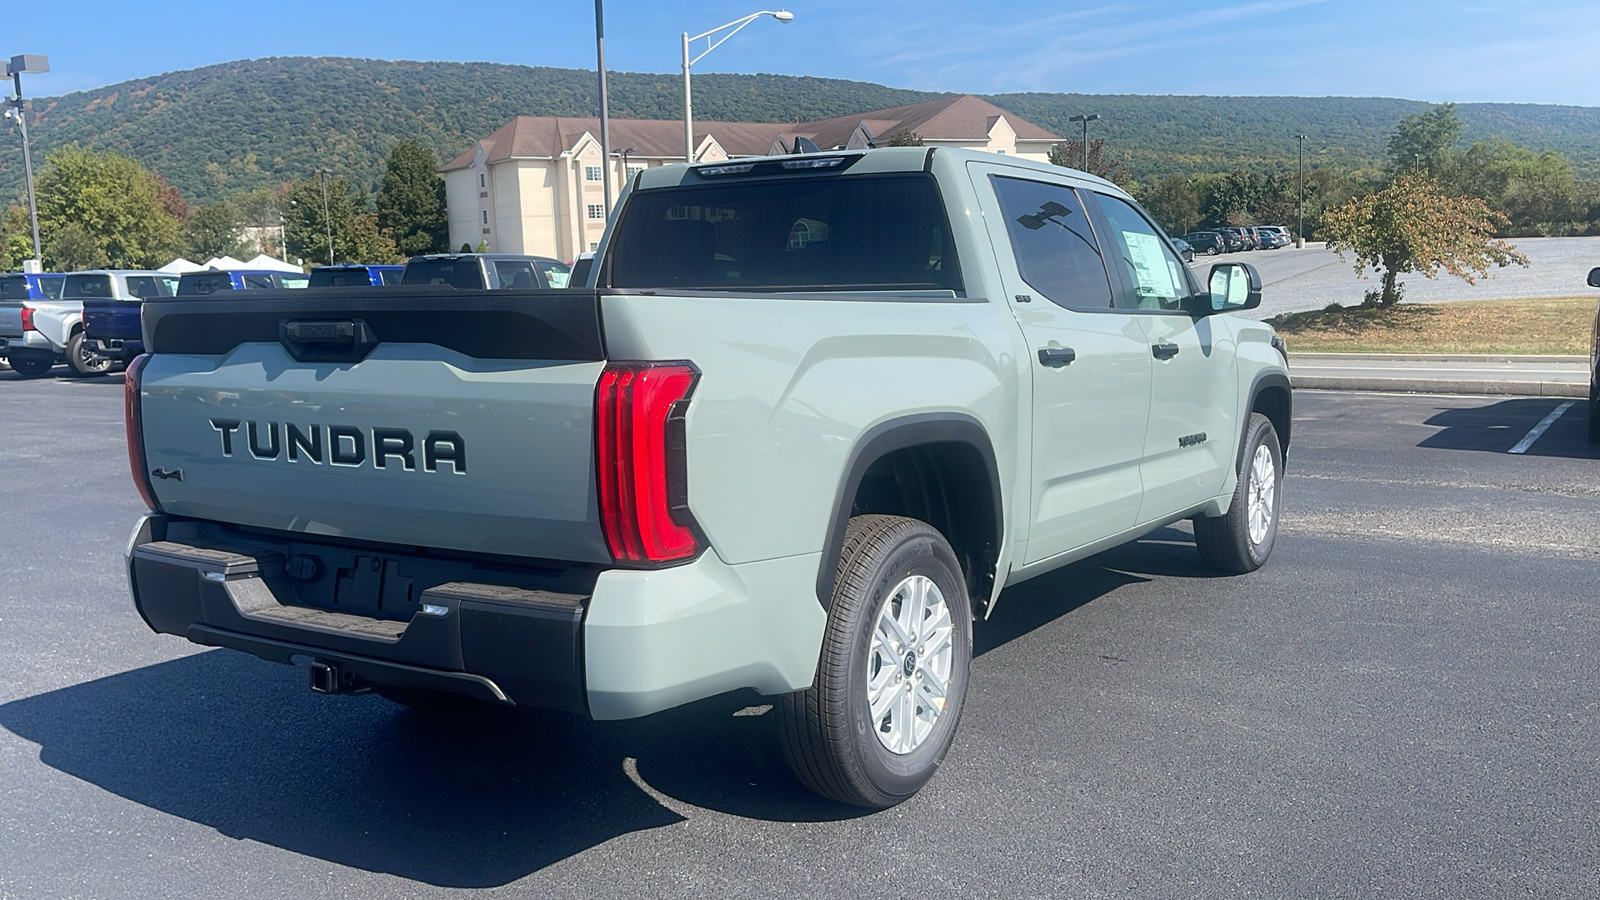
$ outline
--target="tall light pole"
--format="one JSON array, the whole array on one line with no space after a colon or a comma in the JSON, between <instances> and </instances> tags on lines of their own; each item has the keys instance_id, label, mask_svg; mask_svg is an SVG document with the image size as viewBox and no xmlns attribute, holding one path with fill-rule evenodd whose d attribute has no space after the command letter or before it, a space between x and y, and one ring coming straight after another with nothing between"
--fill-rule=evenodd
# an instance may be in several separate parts
<instances>
[{"instance_id":1,"label":"tall light pole","mask_svg":"<svg viewBox=\"0 0 1600 900\"><path fill-rule=\"evenodd\" d=\"M1068 121L1082 123L1082 171L1088 172L1088 161L1089 152L1088 137L1088 123L1102 118L1097 114L1075 115L1070 117Z\"/></svg>"},{"instance_id":2,"label":"tall light pole","mask_svg":"<svg viewBox=\"0 0 1600 900\"><path fill-rule=\"evenodd\" d=\"M603 0L595 0L597 59L599 98L600 143L602 167L602 189L605 200L605 208L609 212L612 200L609 164L609 123L608 98L604 43Z\"/></svg>"},{"instance_id":3,"label":"tall light pole","mask_svg":"<svg viewBox=\"0 0 1600 900\"><path fill-rule=\"evenodd\" d=\"M771 16L781 23L787 24L793 20L793 14L786 10L772 11L759 11L692 37L686 32L682 33L684 92L685 162L693 162L692 106L690 73L692 64L698 61L750 23L763 16ZM706 38L708 42L707 49L691 59L690 52L690 42ZM712 42L712 36L724 31L728 32Z\"/></svg>"},{"instance_id":4,"label":"tall light pole","mask_svg":"<svg viewBox=\"0 0 1600 900\"><path fill-rule=\"evenodd\" d=\"M327 181L328 177L332 176L331 170L324 168L318 170L319 178L321 182L322 196L324 208L324 218L328 251L328 262L330 266L335 263L331 227L331 219Z\"/></svg>"},{"instance_id":5,"label":"tall light pole","mask_svg":"<svg viewBox=\"0 0 1600 900\"><path fill-rule=\"evenodd\" d=\"M15 89L15 97L8 105L18 121L21 134L34 257L25 268L34 272L42 271L42 253L38 225L35 192L26 122L26 106L23 98L20 74L35 74L49 72L48 56L44 55L24 54L11 57L5 72L12 77Z\"/></svg>"},{"instance_id":6,"label":"tall light pole","mask_svg":"<svg viewBox=\"0 0 1600 900\"><path fill-rule=\"evenodd\" d=\"M1296 137L1299 143L1299 167L1297 209L1299 221L1297 233L1297 248L1304 248L1304 215L1303 211L1304 191L1304 142L1307 136L1303 134L1297 134Z\"/></svg>"}]
</instances>

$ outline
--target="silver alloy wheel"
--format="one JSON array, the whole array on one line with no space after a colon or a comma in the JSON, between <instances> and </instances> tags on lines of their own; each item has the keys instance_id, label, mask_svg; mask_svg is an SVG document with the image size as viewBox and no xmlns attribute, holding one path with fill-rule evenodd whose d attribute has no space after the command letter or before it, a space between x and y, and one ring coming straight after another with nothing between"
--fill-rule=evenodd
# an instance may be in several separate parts
<instances>
[{"instance_id":1,"label":"silver alloy wheel","mask_svg":"<svg viewBox=\"0 0 1600 900\"><path fill-rule=\"evenodd\" d=\"M1265 540L1273 520L1276 486L1276 469L1271 450L1266 444L1259 444L1256 449L1251 465L1248 492L1248 530L1252 544L1259 545Z\"/></svg>"},{"instance_id":2,"label":"silver alloy wheel","mask_svg":"<svg viewBox=\"0 0 1600 900\"><path fill-rule=\"evenodd\" d=\"M867 664L867 697L874 729L880 743L893 754L911 754L930 735L946 706L954 658L954 624L941 589L927 576L911 575L894 587L884 604L873 629Z\"/></svg>"}]
</instances>

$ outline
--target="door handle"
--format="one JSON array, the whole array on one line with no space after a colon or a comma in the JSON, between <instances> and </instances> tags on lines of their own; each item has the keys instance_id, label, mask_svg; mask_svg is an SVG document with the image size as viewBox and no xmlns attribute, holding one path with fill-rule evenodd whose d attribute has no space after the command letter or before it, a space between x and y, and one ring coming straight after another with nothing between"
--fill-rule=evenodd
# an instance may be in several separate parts
<instances>
[{"instance_id":1,"label":"door handle","mask_svg":"<svg viewBox=\"0 0 1600 900\"><path fill-rule=\"evenodd\" d=\"M1154 357L1159 360L1164 360L1169 359L1177 355L1180 351L1179 345L1172 343L1160 343L1152 345L1152 352Z\"/></svg>"},{"instance_id":2,"label":"door handle","mask_svg":"<svg viewBox=\"0 0 1600 900\"><path fill-rule=\"evenodd\" d=\"M1041 364L1048 367L1057 368L1071 364L1075 359L1075 352L1072 348L1052 347L1038 349L1038 358Z\"/></svg>"}]
</instances>

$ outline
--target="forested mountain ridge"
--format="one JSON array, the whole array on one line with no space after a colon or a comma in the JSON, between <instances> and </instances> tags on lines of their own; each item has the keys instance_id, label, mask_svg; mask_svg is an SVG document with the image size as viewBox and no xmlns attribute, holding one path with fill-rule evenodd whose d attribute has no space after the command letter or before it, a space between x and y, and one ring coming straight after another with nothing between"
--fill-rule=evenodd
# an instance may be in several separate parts
<instances>
[{"instance_id":1,"label":"forested mountain ridge","mask_svg":"<svg viewBox=\"0 0 1600 900\"><path fill-rule=\"evenodd\" d=\"M277 186L325 167L359 185L375 186L388 149L403 137L415 137L444 157L453 156L518 115L594 115L596 82L590 71L493 64L289 57L242 61L159 75L59 97L35 99L30 133L36 160L65 143L129 153L199 204L250 189ZM1273 173L1295 167L1297 133L1305 133L1307 167L1330 166L1346 171L1381 165L1386 138L1401 117L1428 108L1423 102L1374 98L1206 97L1029 93L993 95L989 100L1067 138L1077 134L1066 118L1081 111L1101 114L1090 130L1135 178L1249 168ZM836 79L767 75L695 75L695 114L704 120L784 122L829 117L925 100L941 95ZM1600 176L1600 109L1516 104L1461 104L1466 141L1498 134L1536 150L1553 149L1569 156L1579 176ZM681 115L681 81L678 75L616 72L609 78L611 114L618 117L673 118ZM0 197L20 192L22 166L13 130L8 130L9 148L0 151Z\"/></svg>"}]
</instances>

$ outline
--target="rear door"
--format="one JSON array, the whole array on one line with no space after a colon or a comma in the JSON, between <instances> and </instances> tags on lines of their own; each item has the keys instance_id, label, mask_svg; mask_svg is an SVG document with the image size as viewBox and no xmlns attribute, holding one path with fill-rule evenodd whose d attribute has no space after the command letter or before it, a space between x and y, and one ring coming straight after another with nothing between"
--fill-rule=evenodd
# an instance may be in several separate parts
<instances>
[{"instance_id":1,"label":"rear door","mask_svg":"<svg viewBox=\"0 0 1600 900\"><path fill-rule=\"evenodd\" d=\"M1028 170L976 163L971 166L1010 305L1029 346L1032 386L1031 517L1024 564L1040 561L1131 528L1136 523L1142 489L1139 468L1147 422L1152 371L1144 329L1133 314L1113 307L1111 284L1097 238L1076 190L1066 181Z\"/></svg>"},{"instance_id":2,"label":"rear door","mask_svg":"<svg viewBox=\"0 0 1600 900\"><path fill-rule=\"evenodd\" d=\"M1236 349L1230 329L1211 317L1190 314L1189 298L1200 289L1161 231L1133 205L1118 197L1093 192L1103 243L1116 276L1117 304L1136 318L1143 331L1153 368L1149 423L1140 456L1144 499L1138 516L1143 522L1178 513L1217 495L1232 464L1236 435L1242 430L1237 420Z\"/></svg>"}]
</instances>

